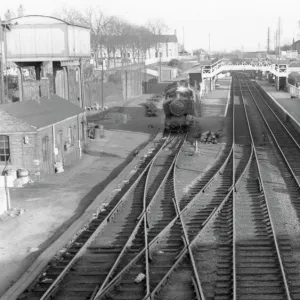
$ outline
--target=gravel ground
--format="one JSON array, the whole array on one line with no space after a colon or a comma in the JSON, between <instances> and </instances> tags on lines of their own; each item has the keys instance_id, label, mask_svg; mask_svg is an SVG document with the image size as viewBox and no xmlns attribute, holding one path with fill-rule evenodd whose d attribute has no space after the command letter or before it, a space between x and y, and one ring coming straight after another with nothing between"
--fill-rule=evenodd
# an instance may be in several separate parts
<instances>
[{"instance_id":1,"label":"gravel ground","mask_svg":"<svg viewBox=\"0 0 300 300\"><path fill-rule=\"evenodd\" d=\"M183 147L183 151L179 154L176 173L176 188L177 198L180 199L185 195L193 184L202 177L205 172L211 167L223 150L226 142L227 120L226 118L216 117L197 118L195 127L189 134L187 140ZM208 144L200 143L200 139L201 133L210 130L214 132L219 131L221 136L218 140L218 144ZM196 152L195 142L198 141L198 151Z\"/></svg>"},{"instance_id":2,"label":"gravel ground","mask_svg":"<svg viewBox=\"0 0 300 300\"><path fill-rule=\"evenodd\" d=\"M214 287L217 277L218 252L218 237L215 231L213 224L211 224L202 232L194 246L192 252L193 252L195 261L199 276L200 281L201 281L204 294L207 297L212 296Z\"/></svg>"},{"instance_id":3,"label":"gravel ground","mask_svg":"<svg viewBox=\"0 0 300 300\"><path fill-rule=\"evenodd\" d=\"M293 201L290 195L290 191L287 186L282 176L282 172L278 166L278 162L281 158L275 152L272 148L265 151L259 151L259 153L262 175L266 191L269 206L272 218L278 238L290 238L293 254L293 258L300 270L300 232L299 211L298 214L294 205L293 206ZM298 193L294 190L294 195Z\"/></svg>"},{"instance_id":4,"label":"gravel ground","mask_svg":"<svg viewBox=\"0 0 300 300\"><path fill-rule=\"evenodd\" d=\"M159 300L184 300L193 299L195 296L193 289L191 278L193 275L192 267L189 263L187 258L183 258L183 264L180 265L177 270L174 271L170 277L168 282L162 289L160 295L156 298Z\"/></svg>"},{"instance_id":5,"label":"gravel ground","mask_svg":"<svg viewBox=\"0 0 300 300\"><path fill-rule=\"evenodd\" d=\"M123 107L114 108L118 113L118 117L114 118L112 113L105 121L105 138L100 140L93 140L80 162L65 168L65 172L48 176L40 183L31 184L22 188L10 190L12 207L22 209L23 213L16 217L1 215L0 220L1 225L0 230L0 296L4 293L33 263L41 253L51 246L70 226L74 222L79 219L85 210L113 179L117 177L123 169L134 157L133 150L148 140L151 135L157 133L159 128L163 126L162 118L163 112L159 111L158 117L150 118L145 117L145 110L142 104L152 95L143 95L142 97L136 98L129 102ZM88 120L100 124L104 120L103 116L109 112L101 114L89 116Z\"/></svg>"}]
</instances>

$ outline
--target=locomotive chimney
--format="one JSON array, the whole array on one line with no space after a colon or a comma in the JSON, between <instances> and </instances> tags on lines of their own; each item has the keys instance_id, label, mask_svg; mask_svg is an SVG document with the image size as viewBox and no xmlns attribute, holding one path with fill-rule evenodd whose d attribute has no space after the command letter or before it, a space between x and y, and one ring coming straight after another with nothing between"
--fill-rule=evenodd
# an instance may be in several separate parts
<instances>
[{"instance_id":1,"label":"locomotive chimney","mask_svg":"<svg viewBox=\"0 0 300 300\"><path fill-rule=\"evenodd\" d=\"M17 11L18 11L18 17L23 17L24 15L24 10L22 5L20 5Z\"/></svg>"},{"instance_id":2,"label":"locomotive chimney","mask_svg":"<svg viewBox=\"0 0 300 300\"><path fill-rule=\"evenodd\" d=\"M5 16L6 21L10 20L11 18L11 14L10 10L7 10L7 11L4 16Z\"/></svg>"}]
</instances>

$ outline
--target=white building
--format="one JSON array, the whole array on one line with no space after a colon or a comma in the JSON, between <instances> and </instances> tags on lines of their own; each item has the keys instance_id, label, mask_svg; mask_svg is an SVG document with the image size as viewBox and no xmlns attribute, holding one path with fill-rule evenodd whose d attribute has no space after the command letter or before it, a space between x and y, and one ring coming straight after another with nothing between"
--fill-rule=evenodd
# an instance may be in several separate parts
<instances>
[{"instance_id":1,"label":"white building","mask_svg":"<svg viewBox=\"0 0 300 300\"><path fill-rule=\"evenodd\" d=\"M130 47L130 41L135 42L138 37L136 36L115 36L103 37L103 46L99 48L97 55L98 59L103 58L106 65L112 67L119 66L121 62L121 58L127 63L131 63L144 61L147 59L152 59L159 58L159 53L161 50L161 58L164 59L169 58L171 59L178 56L179 48L178 40L176 35L150 35L145 38L145 48L149 48L145 51L142 51L134 47ZM94 54L92 54L92 61L95 62ZM116 65L113 63L116 62ZM108 64L108 60L110 61Z\"/></svg>"}]
</instances>

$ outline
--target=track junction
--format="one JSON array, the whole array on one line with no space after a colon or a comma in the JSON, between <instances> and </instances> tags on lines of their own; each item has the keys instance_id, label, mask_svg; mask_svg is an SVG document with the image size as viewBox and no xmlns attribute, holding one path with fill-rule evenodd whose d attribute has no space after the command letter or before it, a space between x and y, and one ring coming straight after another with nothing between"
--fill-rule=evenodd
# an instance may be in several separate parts
<instances>
[{"instance_id":1,"label":"track junction","mask_svg":"<svg viewBox=\"0 0 300 300\"><path fill-rule=\"evenodd\" d=\"M171 134L162 138L153 151L142 163L134 176L106 207L99 210L90 226L81 232L76 241L61 255L49 263L48 267L18 299L122 299L151 300L182 299L230 299L257 300L272 299L300 299L299 261L295 260L292 236L281 234L272 204L272 183L266 181L262 165L268 160L276 161L290 196L291 203L297 213L297 220L299 224L299 146L300 136L293 127L277 116L266 93L254 82L242 74L236 73L233 77L231 101L229 105L227 118L232 120L228 129L228 140L224 151L209 171L199 177L183 197L179 197L175 181L178 156L186 139L186 134Z\"/></svg>"}]
</instances>

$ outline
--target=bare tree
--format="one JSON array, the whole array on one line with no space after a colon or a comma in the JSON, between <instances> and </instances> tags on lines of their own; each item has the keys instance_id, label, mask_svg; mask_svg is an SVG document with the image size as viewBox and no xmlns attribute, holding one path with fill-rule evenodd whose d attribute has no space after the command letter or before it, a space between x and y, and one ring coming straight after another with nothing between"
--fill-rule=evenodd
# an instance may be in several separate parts
<instances>
[{"instance_id":1,"label":"bare tree","mask_svg":"<svg viewBox=\"0 0 300 300\"><path fill-rule=\"evenodd\" d=\"M83 25L87 26L89 25L86 20L85 15L79 11L73 8L71 8L63 7L62 10L55 12L53 16L61 19L71 24L76 25Z\"/></svg>"},{"instance_id":2,"label":"bare tree","mask_svg":"<svg viewBox=\"0 0 300 300\"><path fill-rule=\"evenodd\" d=\"M106 30L111 18L104 15L104 14L100 9L96 9L91 7L83 12L81 12L73 8L68 8L64 7L61 11L55 13L55 16L60 18L66 21L71 24L88 26L91 30L91 48L93 52L95 57L96 65L97 67L99 60L99 50L102 57L102 46L104 42L103 39Z\"/></svg>"},{"instance_id":3,"label":"bare tree","mask_svg":"<svg viewBox=\"0 0 300 300\"><path fill-rule=\"evenodd\" d=\"M163 20L159 19L151 19L153 20L148 20L148 22L146 24L147 27L153 35L162 35L165 31L169 29L167 25L165 24ZM155 41L154 46L155 46L155 50L158 54L159 51L160 43L156 41Z\"/></svg>"},{"instance_id":4,"label":"bare tree","mask_svg":"<svg viewBox=\"0 0 300 300\"><path fill-rule=\"evenodd\" d=\"M64 7L61 11L56 12L54 16L58 17L72 24L88 26L91 30L91 46L95 59L97 68L99 62L99 58L103 59L102 55L104 51L107 53L107 63L109 68L112 59L116 67L116 60L118 55L120 57L122 66L127 53L131 52L133 62L140 61L141 57L145 57L146 52L150 47L157 46L155 37L154 36L163 32L168 27L160 20L154 20L148 22L147 26L137 26L115 16L105 16L103 12L100 9L90 8L83 12L77 10L73 8L68 8Z\"/></svg>"},{"instance_id":5,"label":"bare tree","mask_svg":"<svg viewBox=\"0 0 300 300\"><path fill-rule=\"evenodd\" d=\"M147 28L155 35L159 35L163 34L167 29L168 31L168 26L165 24L163 20L159 19L151 19L153 20L148 20L148 22L146 24Z\"/></svg>"}]
</instances>

